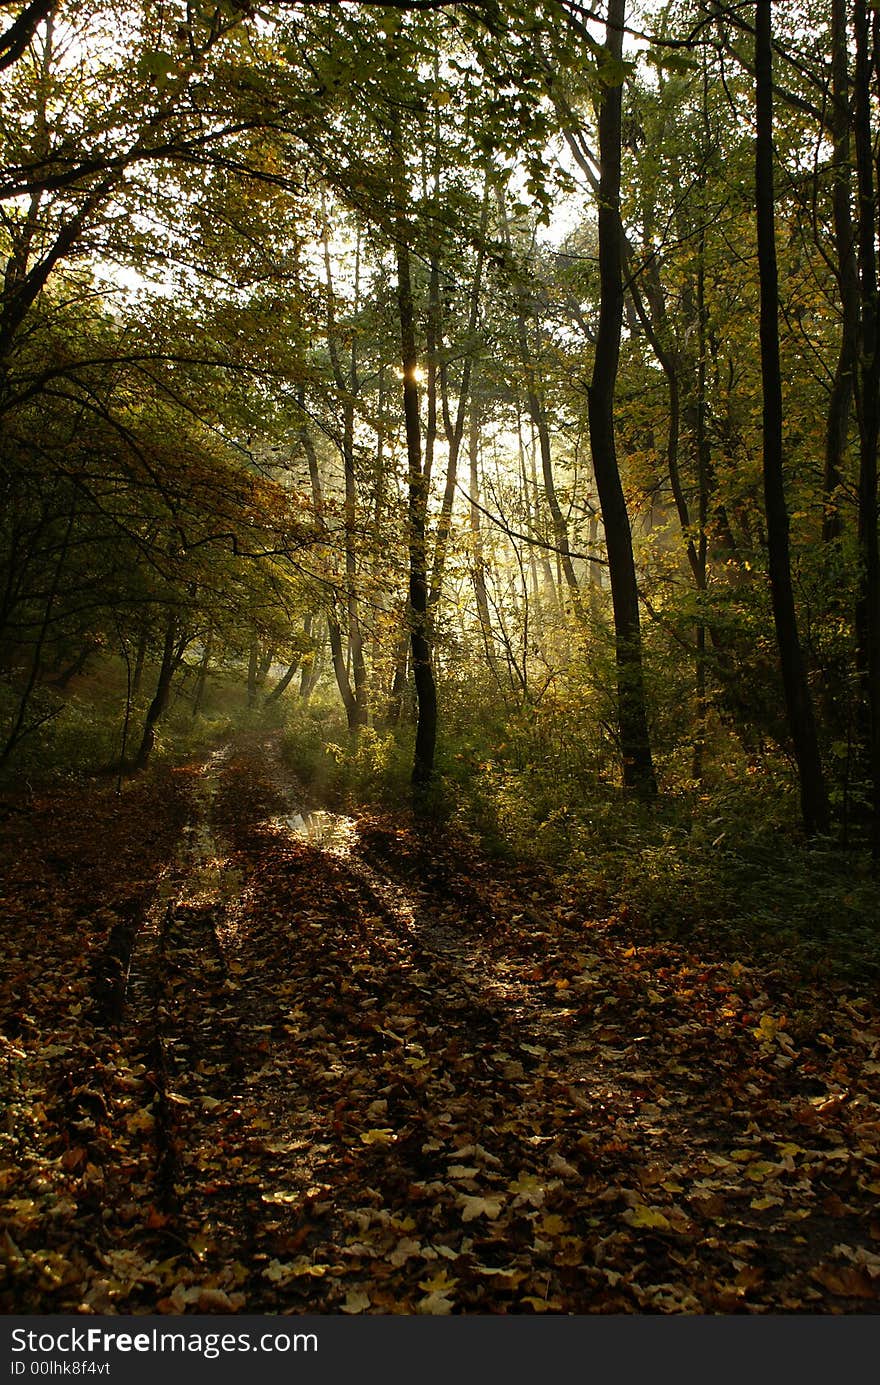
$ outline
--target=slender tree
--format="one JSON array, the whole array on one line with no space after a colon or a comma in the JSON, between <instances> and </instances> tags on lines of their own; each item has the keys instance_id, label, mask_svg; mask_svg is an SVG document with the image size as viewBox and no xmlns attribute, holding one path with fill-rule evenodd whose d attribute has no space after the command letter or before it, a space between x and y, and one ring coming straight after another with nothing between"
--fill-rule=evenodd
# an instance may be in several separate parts
<instances>
[{"instance_id":1,"label":"slender tree","mask_svg":"<svg viewBox=\"0 0 880 1385\"><path fill-rule=\"evenodd\" d=\"M856 615L857 658L864 712L866 748L873 807L872 852L875 870L880 869L880 544L878 538L878 447L880 440L880 303L878 299L877 253L877 175L872 128L872 38L874 65L880 55L880 15L872 9L872 34L865 0L853 0L853 25L855 33L854 142L859 194L858 227L858 263L860 286L860 366L857 378L856 400L859 428L859 592Z\"/></svg>"},{"instance_id":2,"label":"slender tree","mask_svg":"<svg viewBox=\"0 0 880 1385\"><path fill-rule=\"evenodd\" d=\"M592 379L589 390L589 426L594 472L606 539L616 643L618 723L624 786L650 797L656 791L644 687L638 589L630 525L616 453L614 415L614 402L623 318L623 244L620 205L622 101L622 53L625 0L608 0L605 42L605 73L598 113L600 175L598 215L600 306Z\"/></svg>"},{"instance_id":3,"label":"slender tree","mask_svg":"<svg viewBox=\"0 0 880 1385\"><path fill-rule=\"evenodd\" d=\"M760 347L763 396L762 415L763 471L770 587L789 728L799 773L801 810L807 834L828 831L828 805L812 705L800 642L790 567L789 521L783 478L783 408L778 326L779 298L774 205L771 0L757 0L755 11L755 102L756 108L755 191L760 302Z\"/></svg>"}]
</instances>

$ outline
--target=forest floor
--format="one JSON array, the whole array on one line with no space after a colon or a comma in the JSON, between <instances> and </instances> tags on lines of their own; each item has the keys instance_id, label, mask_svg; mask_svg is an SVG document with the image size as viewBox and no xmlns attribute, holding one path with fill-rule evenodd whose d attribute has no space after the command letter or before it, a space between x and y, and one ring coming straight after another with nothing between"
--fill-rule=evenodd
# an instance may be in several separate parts
<instances>
[{"instance_id":1,"label":"forest floor","mask_svg":"<svg viewBox=\"0 0 880 1385\"><path fill-rule=\"evenodd\" d=\"M204 760L128 783L118 798L111 782L9 798L0 806L0 856L6 863L0 923L0 1079L8 1108L0 1130L0 1309L9 1312L653 1313L878 1312L880 1303L880 1010L850 985L795 977L779 966L714 954L710 942L645 943L621 917L594 919L539 868L487 860L471 840L400 817L306 813L306 793L280 770L271 741L243 737Z\"/></svg>"}]
</instances>

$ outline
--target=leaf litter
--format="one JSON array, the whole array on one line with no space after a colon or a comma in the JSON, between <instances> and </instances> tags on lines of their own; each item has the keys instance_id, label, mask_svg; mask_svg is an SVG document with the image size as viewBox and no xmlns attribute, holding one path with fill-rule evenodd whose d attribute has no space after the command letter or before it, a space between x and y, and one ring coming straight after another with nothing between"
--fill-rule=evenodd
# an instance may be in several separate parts
<instances>
[{"instance_id":1,"label":"leaf litter","mask_svg":"<svg viewBox=\"0 0 880 1385\"><path fill-rule=\"evenodd\" d=\"M266 745L244 740L202 763L132 782L118 799L107 785L30 799L4 818L0 1066L7 1110L0 1137L0 1306L8 1313L662 1313L875 1312L880 1302L880 1017L875 999L841 983L793 978L782 969L716 958L693 942L640 942L619 918L597 919L536 868L490 862L462 835L424 832L406 816L347 818L344 830L308 837L292 827L291 796Z\"/></svg>"}]
</instances>

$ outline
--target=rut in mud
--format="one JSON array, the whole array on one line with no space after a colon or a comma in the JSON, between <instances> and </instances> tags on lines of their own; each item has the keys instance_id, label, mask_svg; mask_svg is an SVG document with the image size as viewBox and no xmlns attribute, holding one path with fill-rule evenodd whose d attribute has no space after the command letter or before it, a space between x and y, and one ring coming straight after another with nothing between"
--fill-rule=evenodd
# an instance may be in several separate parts
<instances>
[{"instance_id":1,"label":"rut in mud","mask_svg":"<svg viewBox=\"0 0 880 1385\"><path fill-rule=\"evenodd\" d=\"M6 1301L24 1311L617 1312L871 1310L877 1306L880 1240L870 1183L880 1178L876 1090L859 1076L859 1063L877 1068L877 1010L841 992L820 1036L786 1029L793 998L754 968L691 955L682 946L633 944L616 920L592 920L543 873L487 861L468 840L401 821L308 811L302 792L279 772L270 744L230 746L173 778L179 833L157 840L139 888L107 908L102 933L79 900L46 937L48 964L67 967L74 1013L44 996L55 1032L24 1077L32 1036L25 1021L6 1027L14 1112L37 1104L44 1114L29 1133L13 1124L18 1177L7 1175ZM98 860L79 893L104 883Z\"/></svg>"}]
</instances>

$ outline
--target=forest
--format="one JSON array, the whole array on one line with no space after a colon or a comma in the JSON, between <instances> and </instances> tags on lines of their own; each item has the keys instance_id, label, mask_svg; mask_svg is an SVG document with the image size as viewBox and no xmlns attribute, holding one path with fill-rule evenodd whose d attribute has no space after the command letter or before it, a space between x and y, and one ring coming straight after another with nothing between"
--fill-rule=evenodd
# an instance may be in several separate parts
<instances>
[{"instance_id":1,"label":"forest","mask_svg":"<svg viewBox=\"0 0 880 1385\"><path fill-rule=\"evenodd\" d=\"M10 1313L684 1314L877 1312L880 1305L880 629L880 7L875 0L396 0L0 0L0 1094L0 1310Z\"/></svg>"}]
</instances>

